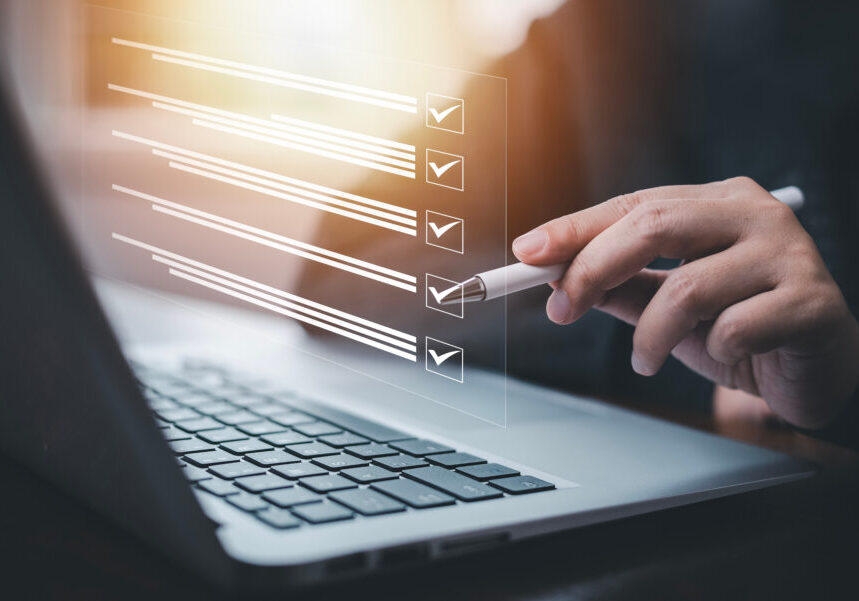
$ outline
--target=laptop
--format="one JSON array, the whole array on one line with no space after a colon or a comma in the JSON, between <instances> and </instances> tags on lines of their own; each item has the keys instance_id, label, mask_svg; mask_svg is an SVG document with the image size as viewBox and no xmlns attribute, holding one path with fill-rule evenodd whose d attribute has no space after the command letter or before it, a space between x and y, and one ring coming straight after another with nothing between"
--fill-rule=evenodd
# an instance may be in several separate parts
<instances>
[{"instance_id":1,"label":"laptop","mask_svg":"<svg viewBox=\"0 0 859 601\"><path fill-rule=\"evenodd\" d=\"M256 343L247 352L236 340L220 337L220 345L177 339L153 345L120 347L54 205L9 94L4 94L0 118L0 240L0 268L5 286L0 317L0 448L143 540L219 586L237 589L298 587L414 565L509 544L530 537L741 493L802 478L813 473L810 465L790 457L490 373L481 374L483 395L507 394L507 428L469 418L439 405L421 412L404 410L406 392L281 346ZM152 309L163 323L182 323L185 318L178 304L163 301ZM130 303L151 297L125 289L112 300ZM149 319L132 307L128 321Z\"/></svg>"}]
</instances>

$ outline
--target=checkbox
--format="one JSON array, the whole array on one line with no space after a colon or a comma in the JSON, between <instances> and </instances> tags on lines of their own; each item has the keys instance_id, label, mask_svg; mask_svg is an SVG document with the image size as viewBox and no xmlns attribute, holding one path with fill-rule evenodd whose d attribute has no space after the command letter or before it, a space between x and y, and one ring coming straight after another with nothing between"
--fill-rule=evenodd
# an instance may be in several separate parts
<instances>
[{"instance_id":1,"label":"checkbox","mask_svg":"<svg viewBox=\"0 0 859 601\"><path fill-rule=\"evenodd\" d=\"M456 382L463 383L464 379L464 369L463 365L464 354L464 350L460 347L429 337L425 337L425 355L426 371L430 372Z\"/></svg>"},{"instance_id":2,"label":"checkbox","mask_svg":"<svg viewBox=\"0 0 859 601\"><path fill-rule=\"evenodd\" d=\"M427 273L425 280L426 289L425 296L425 303L427 308L447 314L462 319L464 302L461 297L458 303L447 305L441 304L445 297L458 290L461 292L462 284L456 281L447 279L442 277Z\"/></svg>"},{"instance_id":3,"label":"checkbox","mask_svg":"<svg viewBox=\"0 0 859 601\"><path fill-rule=\"evenodd\" d=\"M426 126L432 128L459 134L464 134L465 110L464 99L431 93L426 93Z\"/></svg>"},{"instance_id":4,"label":"checkbox","mask_svg":"<svg viewBox=\"0 0 859 601\"><path fill-rule=\"evenodd\" d=\"M459 155L452 154L428 148L426 151L426 182L432 184L460 191L464 190L464 157Z\"/></svg>"},{"instance_id":5,"label":"checkbox","mask_svg":"<svg viewBox=\"0 0 859 601\"><path fill-rule=\"evenodd\" d=\"M454 252L460 254L464 254L464 221L463 219L440 213L427 210L425 232L426 244Z\"/></svg>"}]
</instances>

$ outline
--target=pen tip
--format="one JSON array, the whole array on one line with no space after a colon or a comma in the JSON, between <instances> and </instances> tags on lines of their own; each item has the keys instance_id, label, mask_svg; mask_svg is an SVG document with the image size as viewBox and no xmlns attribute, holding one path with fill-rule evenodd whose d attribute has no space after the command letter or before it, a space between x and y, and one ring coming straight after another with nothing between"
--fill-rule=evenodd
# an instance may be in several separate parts
<instances>
[{"instance_id":1,"label":"pen tip","mask_svg":"<svg viewBox=\"0 0 859 601\"><path fill-rule=\"evenodd\" d=\"M445 295L438 303L442 305L450 305L463 302L470 302L481 301L485 299L486 289L482 281L476 277L472 277L456 286Z\"/></svg>"}]
</instances>

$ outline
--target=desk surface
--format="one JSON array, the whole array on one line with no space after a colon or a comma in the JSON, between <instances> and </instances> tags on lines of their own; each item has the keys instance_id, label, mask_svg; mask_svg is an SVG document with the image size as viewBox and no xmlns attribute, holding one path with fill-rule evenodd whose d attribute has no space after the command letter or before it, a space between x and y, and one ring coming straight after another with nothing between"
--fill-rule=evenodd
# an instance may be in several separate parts
<instances>
[{"instance_id":1,"label":"desk surface","mask_svg":"<svg viewBox=\"0 0 859 601\"><path fill-rule=\"evenodd\" d=\"M787 485L522 542L497 551L289 596L293 599L408 598L412 601L450 599L829 599L855 599L859 585L854 574L859 553L859 454L798 434L771 420L735 418L620 402L626 406L667 419L815 461L822 466L818 476ZM217 596L205 584L10 459L0 456L0 480L3 492L0 534L0 590L6 599L212 599Z\"/></svg>"}]
</instances>

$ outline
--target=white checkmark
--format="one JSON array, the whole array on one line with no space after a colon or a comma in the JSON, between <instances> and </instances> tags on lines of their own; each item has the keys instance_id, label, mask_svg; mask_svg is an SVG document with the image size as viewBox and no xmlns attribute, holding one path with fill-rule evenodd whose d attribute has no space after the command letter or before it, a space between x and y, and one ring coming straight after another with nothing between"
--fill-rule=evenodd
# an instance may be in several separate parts
<instances>
[{"instance_id":1,"label":"white checkmark","mask_svg":"<svg viewBox=\"0 0 859 601\"><path fill-rule=\"evenodd\" d=\"M434 162L429 162L430 167L435 174L438 179L446 172L461 160L458 159L445 164L440 167Z\"/></svg>"},{"instance_id":2,"label":"white checkmark","mask_svg":"<svg viewBox=\"0 0 859 601\"><path fill-rule=\"evenodd\" d=\"M448 359L453 356L459 353L459 350L450 351L446 353L439 355L434 349L429 349L428 351L437 366L441 365L443 363Z\"/></svg>"},{"instance_id":3,"label":"white checkmark","mask_svg":"<svg viewBox=\"0 0 859 601\"><path fill-rule=\"evenodd\" d=\"M429 222L430 227L436 235L436 238L440 238L441 236L452 228L459 224L459 221L455 221L440 227L433 222Z\"/></svg>"},{"instance_id":4,"label":"white checkmark","mask_svg":"<svg viewBox=\"0 0 859 601\"><path fill-rule=\"evenodd\" d=\"M432 114L437 123L439 123L448 115L452 112L460 107L460 104L456 104L439 113L435 108L429 108L430 113Z\"/></svg>"},{"instance_id":5,"label":"white checkmark","mask_svg":"<svg viewBox=\"0 0 859 601\"><path fill-rule=\"evenodd\" d=\"M435 299L437 303L441 303L443 299L456 289L460 287L460 284L457 284L445 290L439 291L433 286L429 286L428 288L432 295Z\"/></svg>"}]
</instances>

